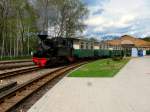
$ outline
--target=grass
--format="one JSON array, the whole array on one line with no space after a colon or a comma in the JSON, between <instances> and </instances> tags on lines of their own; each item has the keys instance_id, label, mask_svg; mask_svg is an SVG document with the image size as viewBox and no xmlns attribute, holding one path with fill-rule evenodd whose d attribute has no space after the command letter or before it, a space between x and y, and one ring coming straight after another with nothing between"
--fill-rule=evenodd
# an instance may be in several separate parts
<instances>
[{"instance_id":1,"label":"grass","mask_svg":"<svg viewBox=\"0 0 150 112\"><path fill-rule=\"evenodd\" d=\"M129 58L125 58L125 59L117 61L115 61L111 59L103 59L89 63L85 65L77 70L76 70L69 74L69 77L111 77L115 76L124 65L130 60Z\"/></svg>"}]
</instances>

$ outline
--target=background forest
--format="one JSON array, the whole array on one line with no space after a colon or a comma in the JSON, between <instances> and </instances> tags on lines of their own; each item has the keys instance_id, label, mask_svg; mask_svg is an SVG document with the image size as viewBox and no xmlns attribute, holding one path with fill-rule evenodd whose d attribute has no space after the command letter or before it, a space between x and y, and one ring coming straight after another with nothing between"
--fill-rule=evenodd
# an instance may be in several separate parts
<instances>
[{"instance_id":1,"label":"background forest","mask_svg":"<svg viewBox=\"0 0 150 112\"><path fill-rule=\"evenodd\" d=\"M80 0L0 0L0 59L2 59L8 57L10 58L21 57L31 56L31 51L35 50L38 43L37 33L44 31L48 31L49 35L53 37L59 36L66 37L74 37L79 34L83 32L84 28L87 27L83 24L83 20L87 17L88 13L87 6Z\"/></svg>"}]
</instances>

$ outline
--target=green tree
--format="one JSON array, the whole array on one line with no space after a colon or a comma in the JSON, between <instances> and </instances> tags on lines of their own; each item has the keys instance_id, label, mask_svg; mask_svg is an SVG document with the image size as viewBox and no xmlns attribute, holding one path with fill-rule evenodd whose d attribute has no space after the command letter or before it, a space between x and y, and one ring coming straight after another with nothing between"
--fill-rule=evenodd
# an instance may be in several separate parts
<instances>
[{"instance_id":1,"label":"green tree","mask_svg":"<svg viewBox=\"0 0 150 112\"><path fill-rule=\"evenodd\" d=\"M36 21L36 13L34 13L34 9L32 5L26 0L1 0L0 3L0 42L0 55L2 59L4 56L8 56L10 57L15 56L13 57L19 56L28 55L32 48L32 44L29 44L29 41L34 40L36 41L36 39L31 36L27 36L27 33L31 32L35 32L37 31L36 24L35 19Z\"/></svg>"},{"instance_id":2,"label":"green tree","mask_svg":"<svg viewBox=\"0 0 150 112\"><path fill-rule=\"evenodd\" d=\"M39 15L39 22L38 27L39 25L39 31L47 30L48 28L53 29L51 33L55 35L53 36L67 37L71 37L75 36L78 32L82 32L86 26L85 26L83 21L87 15L88 13L88 11L86 5L80 0L37 0L36 3L36 9Z\"/></svg>"}]
</instances>

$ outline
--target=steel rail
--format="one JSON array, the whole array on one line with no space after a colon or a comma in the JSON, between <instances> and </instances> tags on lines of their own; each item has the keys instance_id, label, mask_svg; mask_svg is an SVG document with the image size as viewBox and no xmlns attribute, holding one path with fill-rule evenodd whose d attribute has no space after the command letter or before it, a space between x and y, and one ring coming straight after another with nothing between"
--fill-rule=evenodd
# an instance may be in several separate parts
<instances>
[{"instance_id":1,"label":"steel rail","mask_svg":"<svg viewBox=\"0 0 150 112\"><path fill-rule=\"evenodd\" d=\"M16 106L22 102L31 95L36 92L42 87L52 80L56 78L61 75L65 75L63 74L67 73L72 70L88 62L81 62L83 63L78 63L63 67L46 74L43 75L35 78L27 82L17 86L8 92L0 96L0 112L8 112L15 108Z\"/></svg>"},{"instance_id":2,"label":"steel rail","mask_svg":"<svg viewBox=\"0 0 150 112\"><path fill-rule=\"evenodd\" d=\"M0 79L8 78L13 76L23 74L37 70L41 69L40 68L35 66L34 67L22 69L17 70L13 71L7 72L0 74Z\"/></svg>"},{"instance_id":3,"label":"steel rail","mask_svg":"<svg viewBox=\"0 0 150 112\"><path fill-rule=\"evenodd\" d=\"M28 62L32 62L32 60L14 60L12 61L0 61L0 64L10 64L13 63L11 64L15 63L19 63Z\"/></svg>"}]
</instances>

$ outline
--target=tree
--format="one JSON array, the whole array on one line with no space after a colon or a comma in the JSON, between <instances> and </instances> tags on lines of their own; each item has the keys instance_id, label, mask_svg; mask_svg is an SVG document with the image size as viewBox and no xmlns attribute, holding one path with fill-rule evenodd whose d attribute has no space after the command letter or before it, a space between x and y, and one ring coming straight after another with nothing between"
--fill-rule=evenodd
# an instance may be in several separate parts
<instances>
[{"instance_id":1,"label":"tree","mask_svg":"<svg viewBox=\"0 0 150 112\"><path fill-rule=\"evenodd\" d=\"M150 43L150 37L141 38L144 39L142 40L149 41Z\"/></svg>"},{"instance_id":2,"label":"tree","mask_svg":"<svg viewBox=\"0 0 150 112\"><path fill-rule=\"evenodd\" d=\"M37 0L36 5L36 9L38 13L39 11L39 19L38 26L42 26L43 27L39 27L39 31L47 30L49 26L49 29L52 31L50 32L53 36L62 37L72 37L76 35L78 33L76 32L81 32L84 30L85 26L83 23L84 18L87 16L88 12L87 8L85 4L80 1L82 0L46 0L46 2L43 2L43 0ZM46 24L46 25L44 24L45 22ZM46 18L48 19L43 19Z\"/></svg>"},{"instance_id":3,"label":"tree","mask_svg":"<svg viewBox=\"0 0 150 112\"><path fill-rule=\"evenodd\" d=\"M35 48L38 43L37 42L38 40L36 35L31 35L41 31L46 31L50 29L49 33L54 37L76 37L75 35L83 31L86 26L83 23L84 18L88 15L88 11L85 4L80 0L28 0L0 0L0 55L1 59L4 57L11 57L25 56L30 55L30 52Z\"/></svg>"},{"instance_id":4,"label":"tree","mask_svg":"<svg viewBox=\"0 0 150 112\"><path fill-rule=\"evenodd\" d=\"M26 34L30 32L36 32L36 21L35 23L36 17L36 13L34 13L34 10L32 5L26 0L1 0L0 3L0 42L0 54L1 58L8 56L10 57L14 56L14 57L18 56L29 55L30 49L32 48L32 44L30 47L29 44L29 40L37 40L31 36L30 35L30 39Z\"/></svg>"},{"instance_id":5,"label":"tree","mask_svg":"<svg viewBox=\"0 0 150 112\"><path fill-rule=\"evenodd\" d=\"M91 41L97 42L99 40L93 37L92 37L88 39Z\"/></svg>"}]
</instances>

